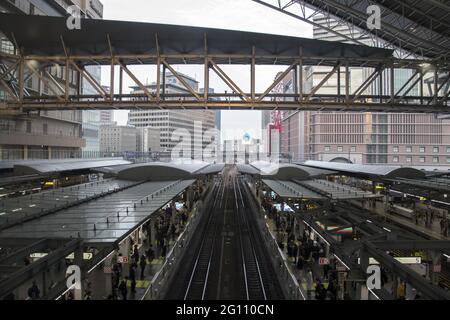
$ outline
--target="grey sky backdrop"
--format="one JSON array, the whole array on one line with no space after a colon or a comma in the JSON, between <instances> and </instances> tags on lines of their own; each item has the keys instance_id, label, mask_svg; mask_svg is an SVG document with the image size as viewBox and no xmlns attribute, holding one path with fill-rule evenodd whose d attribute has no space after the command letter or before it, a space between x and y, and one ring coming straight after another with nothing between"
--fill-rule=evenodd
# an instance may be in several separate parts
<instances>
[{"instance_id":1,"label":"grey sky backdrop","mask_svg":"<svg viewBox=\"0 0 450 320\"><path fill-rule=\"evenodd\" d=\"M228 29L312 38L312 26L249 0L155 0L102 0L104 7L104 19L159 23ZM238 137L242 131L251 131L253 136L259 136L261 117L260 111L222 111L222 131L229 130L228 138ZM283 66L261 66L256 68L256 89L262 93L270 84L278 72L284 70ZM249 90L250 85L249 68L244 66L228 66L221 66L244 91ZM155 66L134 66L130 68L143 83L150 83L155 81ZM203 87L203 75L202 66L176 66L176 70L194 77L200 82L199 87ZM211 73L210 86L218 92L231 91L215 74ZM128 111L115 111L115 121L122 125L126 124ZM104 85L109 85L109 71L105 67L102 73L102 81ZM129 78L124 76L124 87L135 85L133 81ZM299 9L294 6L292 10Z\"/></svg>"}]
</instances>

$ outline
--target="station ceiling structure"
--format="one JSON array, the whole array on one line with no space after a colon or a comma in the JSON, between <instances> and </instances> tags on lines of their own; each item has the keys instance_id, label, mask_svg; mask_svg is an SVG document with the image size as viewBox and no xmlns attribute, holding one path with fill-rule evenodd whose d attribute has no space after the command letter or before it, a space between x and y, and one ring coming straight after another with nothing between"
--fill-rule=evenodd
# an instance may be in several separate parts
<instances>
[{"instance_id":1,"label":"station ceiling structure","mask_svg":"<svg viewBox=\"0 0 450 320\"><path fill-rule=\"evenodd\" d=\"M436 0L363 0L359 1L339 0L253 0L253 1L311 24L315 27L343 37L350 43L361 43L361 39L369 37L373 46L394 49L399 57L405 58L412 57L417 59L424 58L443 61L448 60L450 52L450 5L448 1ZM381 18L381 29L369 29L367 22L367 8L371 5L376 5L380 8ZM328 20L337 20L338 24L319 25L312 19L320 13ZM345 35L341 31L343 26L348 27L350 31L358 30ZM313 10L309 14L306 9Z\"/></svg>"},{"instance_id":2,"label":"station ceiling structure","mask_svg":"<svg viewBox=\"0 0 450 320\"><path fill-rule=\"evenodd\" d=\"M448 74L450 63L446 60L399 59L393 56L393 49L378 48L357 44L350 44L269 34L197 27L100 20L82 20L82 30L67 30L65 18L1 14L0 30L16 48L15 54L0 53L0 62L3 66L0 76L0 84L6 92L8 98L0 106L0 111L6 114L44 110L109 109L196 109L269 110L273 109L417 112L448 112L449 91L447 84L449 79L440 80L440 74ZM388 69L394 75L396 69L413 69L413 75L397 93L391 83L390 92L376 95L366 93L366 89ZM345 77L335 93L325 95L316 93L335 74L348 74L350 67L365 67L373 71L370 77L355 90L351 87L349 77ZM194 64L203 66L204 92L196 92L180 75L174 68L174 64ZM287 69L263 92L256 92L256 68L260 65L279 65ZM306 77L303 66L327 66L331 69L317 85L306 92L303 81ZM240 87L220 66L224 65L248 65L250 82L249 88ZM132 65L155 65L156 89L152 91L128 68ZM45 69L56 64L77 72L79 76L78 85L74 87L68 80L56 79ZM109 90L104 88L85 68L90 65L102 65L111 70ZM166 93L165 77L166 70L174 74L186 88L186 93ZM272 91L289 72L294 72L294 93L276 93ZM212 71L230 88L229 92L209 93L209 78ZM49 86L49 94L34 92L24 85L31 75L37 75L40 81ZM124 73L131 78L140 91L132 94L123 93L123 79ZM423 90L425 74L434 73L434 81L426 95ZM95 94L84 94L80 87L81 79L90 83L95 90ZM422 88L419 95L410 94L412 87L418 84Z\"/></svg>"}]
</instances>

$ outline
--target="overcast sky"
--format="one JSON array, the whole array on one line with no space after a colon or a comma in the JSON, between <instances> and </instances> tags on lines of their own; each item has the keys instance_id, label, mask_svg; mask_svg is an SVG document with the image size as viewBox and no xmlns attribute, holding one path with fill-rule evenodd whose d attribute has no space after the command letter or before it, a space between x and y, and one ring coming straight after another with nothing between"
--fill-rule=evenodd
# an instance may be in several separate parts
<instances>
[{"instance_id":1,"label":"overcast sky","mask_svg":"<svg viewBox=\"0 0 450 320\"><path fill-rule=\"evenodd\" d=\"M104 7L104 19L160 23L229 29L312 38L312 27L308 24L249 0L197 0L193 1L187 0L102 0ZM222 111L222 129L257 132L260 127L261 120L259 111ZM266 66L256 68L256 89L261 93L268 87L275 77L276 73L283 70L283 66ZM223 66L224 71L228 73L235 82L245 91L249 90L250 82L248 68L237 66ZM144 66L130 67L143 83L150 83L156 80L155 76L154 67ZM203 72L201 66L176 66L177 70L196 78L200 82L199 86L203 88ZM231 90L216 76L211 73L210 85L217 93ZM120 124L126 124L128 111L115 111L115 120ZM109 71L104 69L102 73L102 83L109 86ZM130 78L125 77L123 86L127 87L134 84Z\"/></svg>"}]
</instances>

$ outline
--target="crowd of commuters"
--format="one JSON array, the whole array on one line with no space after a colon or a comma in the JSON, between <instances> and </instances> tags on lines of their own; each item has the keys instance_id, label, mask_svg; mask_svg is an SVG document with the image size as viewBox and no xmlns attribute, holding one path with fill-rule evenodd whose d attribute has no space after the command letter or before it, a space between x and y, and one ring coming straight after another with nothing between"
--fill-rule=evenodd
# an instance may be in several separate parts
<instances>
[{"instance_id":1,"label":"crowd of commuters","mask_svg":"<svg viewBox=\"0 0 450 320\"><path fill-rule=\"evenodd\" d=\"M268 214L268 217L273 220L275 227L276 238L278 245L286 254L293 267L297 269L299 277L305 283L308 299L325 300L337 300L339 288L337 277L337 261L330 259L329 264L319 265L319 259L326 257L326 245L320 241L312 240L310 228L306 228L301 232L298 224L293 216L277 210L272 204L271 199L263 198L262 202L262 206Z\"/></svg>"}]
</instances>

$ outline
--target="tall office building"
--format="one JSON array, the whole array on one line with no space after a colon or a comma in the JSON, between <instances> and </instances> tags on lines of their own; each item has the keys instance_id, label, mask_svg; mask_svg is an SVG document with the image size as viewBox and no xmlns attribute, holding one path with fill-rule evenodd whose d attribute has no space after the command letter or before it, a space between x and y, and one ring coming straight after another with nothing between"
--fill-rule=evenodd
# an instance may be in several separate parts
<instances>
[{"instance_id":1,"label":"tall office building","mask_svg":"<svg viewBox=\"0 0 450 320\"><path fill-rule=\"evenodd\" d=\"M100 110L100 123L103 124L108 124L114 122L113 110Z\"/></svg>"},{"instance_id":2,"label":"tall office building","mask_svg":"<svg viewBox=\"0 0 450 320\"><path fill-rule=\"evenodd\" d=\"M133 110L129 112L128 120L128 124L140 128L150 127L155 129L159 129L160 135L161 151L171 152L175 146L180 146L180 139L172 134L177 133L184 133L189 135L190 144L183 145L186 151L191 147L193 151L195 145L204 147L212 142L207 139L203 139L203 133L207 130L215 128L215 112L210 110ZM171 73L167 71L165 82L165 94L190 93L177 78ZM198 81L186 75L178 73L195 91L199 92L198 87ZM152 93L156 92L156 83L145 86ZM132 93L138 93L142 94L142 90L138 87L132 87ZM198 130L194 130L195 121L202 126ZM182 157L190 157L187 154ZM168 97L165 99L172 99Z\"/></svg>"},{"instance_id":3,"label":"tall office building","mask_svg":"<svg viewBox=\"0 0 450 320\"><path fill-rule=\"evenodd\" d=\"M431 166L450 165L450 120L440 119L434 114L381 113L323 112L299 112L285 115L283 122L285 131L282 137L285 152L291 152L295 162L311 159L329 161L337 161L370 164L396 164L420 166L425 165ZM321 81L332 68L320 67L305 67L305 76L304 91L307 92ZM350 68L350 92L356 90L367 78L372 70L365 68ZM313 35L315 39L345 42L344 38L331 33L318 27L314 27ZM394 91L398 91L412 74L411 70L395 69ZM335 94L337 90L337 75L335 74L318 90L317 94ZM337 25L336 21L328 19L322 15L317 15L314 19L314 23L333 27ZM390 94L390 76L389 72L383 72L383 94ZM380 94L379 81L376 81L366 89L365 94ZM349 29L347 25L339 25L340 34L348 35L357 31ZM370 45L370 39L363 36L359 40ZM345 73L341 72L341 85L345 85ZM417 87L410 94L415 95L419 92ZM297 149L305 150L303 155ZM341 92L345 92L345 88L341 87Z\"/></svg>"},{"instance_id":4,"label":"tall office building","mask_svg":"<svg viewBox=\"0 0 450 320\"><path fill-rule=\"evenodd\" d=\"M100 151L108 153L123 152L137 152L137 128L130 126L119 126L115 124L111 124L107 125L100 125Z\"/></svg>"},{"instance_id":5,"label":"tall office building","mask_svg":"<svg viewBox=\"0 0 450 320\"><path fill-rule=\"evenodd\" d=\"M98 152L98 125L91 126L92 123L98 122L96 111L44 111L39 114L34 113L27 115L23 115L0 119L0 159L4 160L23 159L40 159L78 157L81 150L90 150L93 146ZM65 16L67 7L71 5L77 5L84 17L91 18L101 18L103 9L100 0L89 1L83 0L10 0L0 2L0 11L5 12L19 14L58 16ZM49 86L41 81L36 75L31 75L25 83L25 89L29 92L38 92L49 93L54 89L52 82ZM65 82L65 69L56 65L49 68L41 68L57 81ZM0 33L0 51L14 54L14 46ZM69 72L70 84L69 89L71 94L75 94L78 83L78 74L72 68ZM100 67L92 67L90 70L99 81ZM82 90L89 90L88 84L81 84ZM5 93L0 89L0 99L5 98Z\"/></svg>"}]
</instances>

